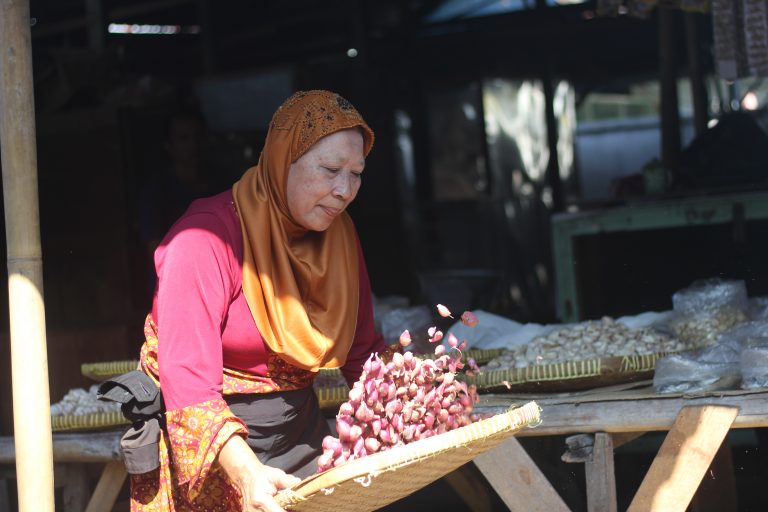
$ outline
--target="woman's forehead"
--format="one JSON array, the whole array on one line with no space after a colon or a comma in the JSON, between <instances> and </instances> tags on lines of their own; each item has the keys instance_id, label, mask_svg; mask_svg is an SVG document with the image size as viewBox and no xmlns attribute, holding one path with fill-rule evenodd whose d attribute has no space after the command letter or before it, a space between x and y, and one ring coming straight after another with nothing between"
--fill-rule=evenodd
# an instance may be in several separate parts
<instances>
[{"instance_id":1,"label":"woman's forehead","mask_svg":"<svg viewBox=\"0 0 768 512\"><path fill-rule=\"evenodd\" d=\"M342 130L325 136L312 146L308 152L316 153L320 157L341 160L347 160L351 158L358 158L364 162L364 143L362 135L357 130Z\"/></svg>"}]
</instances>

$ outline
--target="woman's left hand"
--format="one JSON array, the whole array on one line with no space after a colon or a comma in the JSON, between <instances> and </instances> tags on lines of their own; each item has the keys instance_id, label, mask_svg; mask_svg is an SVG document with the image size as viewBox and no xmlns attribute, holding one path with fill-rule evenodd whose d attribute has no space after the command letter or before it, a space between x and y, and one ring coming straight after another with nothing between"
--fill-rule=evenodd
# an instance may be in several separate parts
<instances>
[{"instance_id":1,"label":"woman's left hand","mask_svg":"<svg viewBox=\"0 0 768 512\"><path fill-rule=\"evenodd\" d=\"M233 436L223 446L218 457L218 461L232 482L236 485L242 497L243 512L284 512L274 498L278 491L289 488L300 482L299 478L290 475L277 468L262 464L243 438L239 436Z\"/></svg>"}]
</instances>

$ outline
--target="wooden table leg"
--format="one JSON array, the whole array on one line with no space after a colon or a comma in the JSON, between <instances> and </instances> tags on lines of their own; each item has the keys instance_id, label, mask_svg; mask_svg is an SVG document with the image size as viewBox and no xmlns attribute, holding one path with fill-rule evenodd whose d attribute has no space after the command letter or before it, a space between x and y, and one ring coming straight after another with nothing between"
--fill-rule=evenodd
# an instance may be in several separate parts
<instances>
[{"instance_id":1,"label":"wooden table leg","mask_svg":"<svg viewBox=\"0 0 768 512\"><path fill-rule=\"evenodd\" d=\"M688 506L706 471L722 443L738 413L738 408L710 405L684 407L679 413L633 500L627 512L684 512Z\"/></svg>"},{"instance_id":2,"label":"wooden table leg","mask_svg":"<svg viewBox=\"0 0 768 512\"><path fill-rule=\"evenodd\" d=\"M473 459L475 464L510 510L514 512L565 512L570 510L565 503L521 445L513 436L497 446Z\"/></svg>"},{"instance_id":3,"label":"wooden table leg","mask_svg":"<svg viewBox=\"0 0 768 512\"><path fill-rule=\"evenodd\" d=\"M0 511L11 511L10 502L8 490L8 483L7 479L0 477Z\"/></svg>"},{"instance_id":4,"label":"wooden table leg","mask_svg":"<svg viewBox=\"0 0 768 512\"><path fill-rule=\"evenodd\" d=\"M738 510L738 501L731 443L727 436L719 449L710 467L706 473L691 503L691 512L734 512Z\"/></svg>"},{"instance_id":5,"label":"wooden table leg","mask_svg":"<svg viewBox=\"0 0 768 512\"><path fill-rule=\"evenodd\" d=\"M585 469L588 512L617 512L616 484L614 466L614 449L612 435L605 433L596 433L594 439L592 459L585 462Z\"/></svg>"},{"instance_id":6,"label":"wooden table leg","mask_svg":"<svg viewBox=\"0 0 768 512\"><path fill-rule=\"evenodd\" d=\"M61 476L63 491L63 508L64 512L80 512L85 510L90 492L87 472L84 464L67 464L56 468L55 477Z\"/></svg>"},{"instance_id":7,"label":"wooden table leg","mask_svg":"<svg viewBox=\"0 0 768 512\"><path fill-rule=\"evenodd\" d=\"M93 494L84 512L106 512L111 511L127 476L125 467L123 461L110 461L106 466L97 484Z\"/></svg>"},{"instance_id":8,"label":"wooden table leg","mask_svg":"<svg viewBox=\"0 0 768 512\"><path fill-rule=\"evenodd\" d=\"M446 481L453 489L472 512L492 512L492 502L488 487L482 477L476 474L471 465L467 464L448 474L444 477Z\"/></svg>"}]
</instances>

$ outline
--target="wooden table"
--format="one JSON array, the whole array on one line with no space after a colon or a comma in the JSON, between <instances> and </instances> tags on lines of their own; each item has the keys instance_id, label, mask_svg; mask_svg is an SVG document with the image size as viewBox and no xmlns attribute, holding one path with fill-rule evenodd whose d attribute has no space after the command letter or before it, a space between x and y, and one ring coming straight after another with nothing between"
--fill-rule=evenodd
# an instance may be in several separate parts
<instances>
[{"instance_id":1,"label":"wooden table","mask_svg":"<svg viewBox=\"0 0 768 512\"><path fill-rule=\"evenodd\" d=\"M613 470L613 448L646 432L665 431L669 432L628 510L663 512L685 511L730 428L752 428L768 426L768 391L731 391L690 395L671 394L660 395L647 388L629 389L618 388L552 395L484 395L477 410L491 412L504 410L512 404L535 399L541 408L541 425L519 432L515 437L595 433L591 457L586 462L588 511L617 511L615 478ZM569 510L555 490L521 448L516 438L511 438L499 447L475 459L475 463L511 510L553 512ZM534 496L529 502L523 496Z\"/></svg>"},{"instance_id":2,"label":"wooden table","mask_svg":"<svg viewBox=\"0 0 768 512\"><path fill-rule=\"evenodd\" d=\"M56 487L63 487L64 512L110 512L127 477L119 447L119 441L124 429L100 432L59 433L53 435L53 456L55 465L54 478ZM15 450L12 437L0 437L0 465L15 465ZM94 491L90 493L85 463L99 463L105 465ZM6 510L7 504L0 502L0 510ZM5 489L5 481L0 478L0 485Z\"/></svg>"},{"instance_id":3,"label":"wooden table","mask_svg":"<svg viewBox=\"0 0 768 512\"><path fill-rule=\"evenodd\" d=\"M513 404L536 400L542 409L540 426L520 431L516 437L595 433L591 459L586 461L588 510L596 511L616 511L615 477L613 471L613 448L646 431L670 431L630 506L630 511L672 512L685 510L730 428L768 427L768 391L733 391L694 395L658 395L647 389L624 389L629 386L616 387L577 393L538 395L484 395L477 409L481 412L501 412ZM57 473L65 490L66 511L110 511L126 477L119 453L120 431L55 434L53 441L54 462L67 465L67 471ZM498 447L476 458L474 463L511 511L557 512L570 510L515 438L510 438ZM471 494L478 484L460 472L448 476L448 481L475 511L488 510L488 504ZM106 463L94 493L90 498L85 494L84 463ZM0 438L0 464L14 464L15 458L12 438Z\"/></svg>"}]
</instances>

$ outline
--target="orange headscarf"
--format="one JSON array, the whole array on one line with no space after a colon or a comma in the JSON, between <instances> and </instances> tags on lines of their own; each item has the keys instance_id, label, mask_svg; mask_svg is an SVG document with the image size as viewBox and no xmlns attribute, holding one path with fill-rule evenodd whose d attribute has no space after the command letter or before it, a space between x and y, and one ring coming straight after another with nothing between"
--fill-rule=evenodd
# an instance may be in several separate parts
<instances>
[{"instance_id":1,"label":"orange headscarf","mask_svg":"<svg viewBox=\"0 0 768 512\"><path fill-rule=\"evenodd\" d=\"M347 100L332 92L318 90L294 93L274 114L258 164L248 170L234 186L233 193L244 236L243 292L258 329L269 348L289 363L310 371L343 366L353 340L358 313L359 278L356 231L346 212L338 216L325 232L307 231L290 216L286 198L286 185L290 166L322 137L344 129L361 127L364 138L364 155L368 154L374 142L373 132L353 106Z\"/></svg>"}]
</instances>

